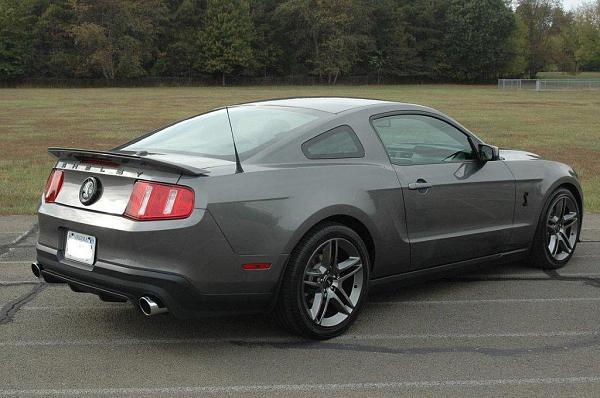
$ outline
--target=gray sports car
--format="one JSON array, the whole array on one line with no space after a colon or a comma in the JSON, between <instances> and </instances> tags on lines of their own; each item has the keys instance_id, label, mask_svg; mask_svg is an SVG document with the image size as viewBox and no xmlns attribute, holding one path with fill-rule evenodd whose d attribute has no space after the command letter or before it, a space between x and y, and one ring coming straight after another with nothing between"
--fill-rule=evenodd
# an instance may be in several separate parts
<instances>
[{"instance_id":1,"label":"gray sports car","mask_svg":"<svg viewBox=\"0 0 600 398\"><path fill-rule=\"evenodd\" d=\"M133 301L147 316L167 311L180 318L227 313L273 312L284 327L296 333L320 340L343 333L356 318L371 286L474 265L521 260L540 268L560 268L571 258L579 238L583 205L581 188L576 174L569 166L522 151L502 150L486 144L454 120L431 108L403 103L353 98L292 98L242 104L218 109L166 126L110 151L49 148L58 160L48 180L39 210L39 239L33 273L47 282L65 282L76 292L95 293L104 301Z\"/></svg>"}]
</instances>

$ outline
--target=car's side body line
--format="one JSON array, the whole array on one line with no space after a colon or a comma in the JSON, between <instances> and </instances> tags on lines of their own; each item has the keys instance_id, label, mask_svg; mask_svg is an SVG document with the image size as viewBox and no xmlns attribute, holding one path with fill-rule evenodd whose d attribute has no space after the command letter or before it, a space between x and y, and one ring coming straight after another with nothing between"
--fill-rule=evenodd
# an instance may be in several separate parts
<instances>
[{"instance_id":1,"label":"car's side body line","mask_svg":"<svg viewBox=\"0 0 600 398\"><path fill-rule=\"evenodd\" d=\"M442 265L434 267L416 270L402 273L386 277L371 279L370 283L374 286L390 283L395 283L404 280L409 280L413 281L422 278L425 280L434 276L438 276L446 272L455 272L458 270L465 270L473 268L485 267L487 265L497 265L514 261L525 258L528 255L529 247L516 250L491 255Z\"/></svg>"}]
</instances>

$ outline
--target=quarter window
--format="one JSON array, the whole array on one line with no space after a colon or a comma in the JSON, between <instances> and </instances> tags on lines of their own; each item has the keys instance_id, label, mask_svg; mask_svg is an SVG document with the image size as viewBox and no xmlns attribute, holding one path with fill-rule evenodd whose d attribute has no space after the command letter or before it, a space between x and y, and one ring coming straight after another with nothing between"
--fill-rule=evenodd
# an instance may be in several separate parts
<instances>
[{"instance_id":1,"label":"quarter window","mask_svg":"<svg viewBox=\"0 0 600 398\"><path fill-rule=\"evenodd\" d=\"M383 143L392 163L399 165L430 164L449 162L456 162L477 159L466 134L448 123L434 117L419 115L395 115L375 119L371 122Z\"/></svg>"},{"instance_id":2,"label":"quarter window","mask_svg":"<svg viewBox=\"0 0 600 398\"><path fill-rule=\"evenodd\" d=\"M311 159L325 159L348 158L364 157L364 150L357 136L350 126L344 125L335 128L319 135L306 142L301 146L305 156Z\"/></svg>"}]
</instances>

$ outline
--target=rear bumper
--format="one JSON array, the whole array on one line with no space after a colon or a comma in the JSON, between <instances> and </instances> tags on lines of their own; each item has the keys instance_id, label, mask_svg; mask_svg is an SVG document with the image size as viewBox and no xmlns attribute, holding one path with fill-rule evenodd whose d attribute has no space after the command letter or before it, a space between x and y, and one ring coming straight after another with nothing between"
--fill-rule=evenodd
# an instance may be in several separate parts
<instances>
[{"instance_id":1,"label":"rear bumper","mask_svg":"<svg viewBox=\"0 0 600 398\"><path fill-rule=\"evenodd\" d=\"M76 291L91 293L113 299L129 300L136 304L141 296L151 296L159 300L176 317L182 319L198 317L242 313L256 313L268 311L274 295L270 293L216 294L202 294L183 276L177 274L135 269L109 263L97 262L91 270L82 269L65 263L57 257L56 250L37 244L37 260L42 276L46 279L67 283Z\"/></svg>"},{"instance_id":2,"label":"rear bumper","mask_svg":"<svg viewBox=\"0 0 600 398\"><path fill-rule=\"evenodd\" d=\"M67 282L78 290L114 298L136 301L143 295L149 295L161 301L174 316L181 318L220 314L265 312L272 308L283 269L287 260L287 255L262 254L242 255L235 252L208 211L196 208L190 217L184 220L139 222L115 215L105 214L54 204L42 204L38 212L39 234L37 249L37 261L43 270L44 275ZM63 256L67 231L74 231L97 237L96 258L93 266L70 261ZM241 269L244 263L267 262L272 264L271 269L262 271L248 271Z\"/></svg>"}]
</instances>

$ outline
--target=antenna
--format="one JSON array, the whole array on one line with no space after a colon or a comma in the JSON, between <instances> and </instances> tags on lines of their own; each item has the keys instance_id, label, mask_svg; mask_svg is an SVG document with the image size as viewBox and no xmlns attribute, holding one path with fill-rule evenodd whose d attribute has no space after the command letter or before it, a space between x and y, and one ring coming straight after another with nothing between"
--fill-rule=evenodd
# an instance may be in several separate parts
<instances>
[{"instance_id":1,"label":"antenna","mask_svg":"<svg viewBox=\"0 0 600 398\"><path fill-rule=\"evenodd\" d=\"M225 107L227 115L231 133L233 144L236 162L236 173L242 173L243 169L240 161L239 156L236 145L235 140L234 134L231 121L229 112L228 107Z\"/></svg>"}]
</instances>

